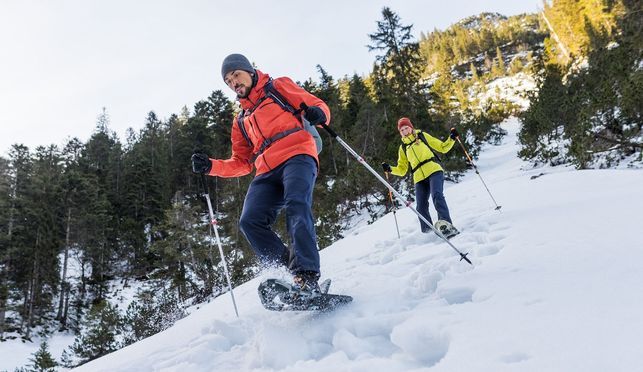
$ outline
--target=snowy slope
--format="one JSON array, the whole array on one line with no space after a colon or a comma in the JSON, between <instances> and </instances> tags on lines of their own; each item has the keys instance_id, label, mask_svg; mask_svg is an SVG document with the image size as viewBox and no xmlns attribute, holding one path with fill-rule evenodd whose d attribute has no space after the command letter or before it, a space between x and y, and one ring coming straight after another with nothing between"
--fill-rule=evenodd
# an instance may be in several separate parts
<instances>
[{"instance_id":1,"label":"snowy slope","mask_svg":"<svg viewBox=\"0 0 643 372\"><path fill-rule=\"evenodd\" d=\"M414 371L631 371L643 369L643 298L639 286L643 281L643 237L641 230L643 170L602 170L580 171L562 167L524 170L525 164L516 158L518 121L513 118L502 125L510 132L501 146L489 146L476 164L502 210L497 212L476 173L468 174L461 183L445 185L454 224L463 232L451 241L457 248L470 254L474 267L460 261L451 248L435 236L420 234L416 216L407 208L396 213L402 238L398 240L392 213L373 224L354 229L349 236L321 252L323 276L334 278L331 292L350 294L355 297L353 304L329 314L267 312L261 306L255 291L261 277L234 289L241 317L236 319L229 295L221 296L163 332L80 367L76 371Z\"/></svg>"}]
</instances>

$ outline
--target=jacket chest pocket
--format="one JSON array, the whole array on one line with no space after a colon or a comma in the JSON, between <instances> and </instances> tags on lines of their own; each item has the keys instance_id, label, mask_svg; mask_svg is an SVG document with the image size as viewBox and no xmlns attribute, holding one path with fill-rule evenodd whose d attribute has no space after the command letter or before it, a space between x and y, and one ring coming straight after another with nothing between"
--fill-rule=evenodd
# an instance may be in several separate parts
<instances>
[{"instance_id":1,"label":"jacket chest pocket","mask_svg":"<svg viewBox=\"0 0 643 372\"><path fill-rule=\"evenodd\" d=\"M259 107L249 116L256 134L262 138L269 138L282 131L298 126L297 118L290 113L284 110L275 103L270 100L266 100L268 101Z\"/></svg>"},{"instance_id":2,"label":"jacket chest pocket","mask_svg":"<svg viewBox=\"0 0 643 372\"><path fill-rule=\"evenodd\" d=\"M268 136L269 138L270 124L271 120L267 116L263 110L262 111L261 106L245 118L245 122L248 134L251 138L253 143L260 143Z\"/></svg>"}]
</instances>

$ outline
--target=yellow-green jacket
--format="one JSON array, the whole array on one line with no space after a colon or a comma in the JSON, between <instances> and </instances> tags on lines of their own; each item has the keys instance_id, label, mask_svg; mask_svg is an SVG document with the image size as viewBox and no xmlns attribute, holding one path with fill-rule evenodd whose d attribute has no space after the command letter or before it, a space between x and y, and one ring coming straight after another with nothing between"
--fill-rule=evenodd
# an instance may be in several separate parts
<instances>
[{"instance_id":1,"label":"yellow-green jacket","mask_svg":"<svg viewBox=\"0 0 643 372\"><path fill-rule=\"evenodd\" d=\"M414 130L414 133L402 138L403 145L400 146L398 153L398 161L396 166L391 166L391 173L397 176L404 176L409 169L414 170L413 175L413 182L417 183L427 178L432 174L438 171L443 171L443 169L436 159L433 150L444 154L450 150L454 145L455 141L449 137L444 141L442 141L420 130ZM428 147L419 137L420 135L424 136L431 148Z\"/></svg>"}]
</instances>

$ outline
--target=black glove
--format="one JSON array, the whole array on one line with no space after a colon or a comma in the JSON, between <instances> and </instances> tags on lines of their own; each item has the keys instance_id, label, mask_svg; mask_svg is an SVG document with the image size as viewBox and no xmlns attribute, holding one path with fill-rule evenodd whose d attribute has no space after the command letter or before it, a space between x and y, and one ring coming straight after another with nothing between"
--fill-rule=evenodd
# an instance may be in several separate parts
<instances>
[{"instance_id":1,"label":"black glove","mask_svg":"<svg viewBox=\"0 0 643 372\"><path fill-rule=\"evenodd\" d=\"M310 124L311 125L316 125L327 122L326 121L326 116L322 109L316 106L310 106L305 108L305 112L304 117Z\"/></svg>"},{"instance_id":2,"label":"black glove","mask_svg":"<svg viewBox=\"0 0 643 372\"><path fill-rule=\"evenodd\" d=\"M388 163L384 162L381 164L384 171L385 172L389 173L392 172L391 166Z\"/></svg>"},{"instance_id":3,"label":"black glove","mask_svg":"<svg viewBox=\"0 0 643 372\"><path fill-rule=\"evenodd\" d=\"M459 134L455 127L452 127L450 131L450 138L455 140L457 136L458 138L459 136Z\"/></svg>"},{"instance_id":4,"label":"black glove","mask_svg":"<svg viewBox=\"0 0 643 372\"><path fill-rule=\"evenodd\" d=\"M200 153L194 153L191 158L192 162L192 169L194 173L201 174L208 174L211 170L212 166L211 162L209 158L206 154Z\"/></svg>"}]
</instances>

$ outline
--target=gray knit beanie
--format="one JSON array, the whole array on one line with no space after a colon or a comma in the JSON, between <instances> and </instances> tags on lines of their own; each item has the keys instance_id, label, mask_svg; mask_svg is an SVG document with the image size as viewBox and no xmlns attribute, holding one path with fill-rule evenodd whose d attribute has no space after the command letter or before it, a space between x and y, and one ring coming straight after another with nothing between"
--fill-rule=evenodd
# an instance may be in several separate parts
<instances>
[{"instance_id":1,"label":"gray knit beanie","mask_svg":"<svg viewBox=\"0 0 643 372\"><path fill-rule=\"evenodd\" d=\"M246 57L240 54L229 54L223 61L221 69L222 78L225 80L226 73L236 70L242 70L254 74L255 70L252 65Z\"/></svg>"}]
</instances>

